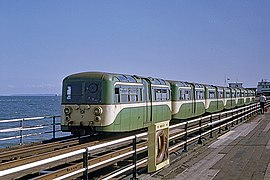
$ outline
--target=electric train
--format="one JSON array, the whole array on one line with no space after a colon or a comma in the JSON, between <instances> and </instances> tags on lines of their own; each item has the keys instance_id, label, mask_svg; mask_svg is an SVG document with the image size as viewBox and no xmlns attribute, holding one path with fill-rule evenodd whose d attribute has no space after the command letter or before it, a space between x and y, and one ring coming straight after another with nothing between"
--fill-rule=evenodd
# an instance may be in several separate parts
<instances>
[{"instance_id":1,"label":"electric train","mask_svg":"<svg viewBox=\"0 0 270 180\"><path fill-rule=\"evenodd\" d=\"M206 113L214 113L250 104L255 102L255 92L251 90L240 88L232 88L202 84L188 82L164 80L159 78L143 77L133 75L129 75L99 72L84 72L67 76L63 81L62 92L62 107L61 130L67 132L78 135L91 134L97 132L126 132L146 128L155 123L170 120L183 120L200 116Z\"/></svg>"}]
</instances>

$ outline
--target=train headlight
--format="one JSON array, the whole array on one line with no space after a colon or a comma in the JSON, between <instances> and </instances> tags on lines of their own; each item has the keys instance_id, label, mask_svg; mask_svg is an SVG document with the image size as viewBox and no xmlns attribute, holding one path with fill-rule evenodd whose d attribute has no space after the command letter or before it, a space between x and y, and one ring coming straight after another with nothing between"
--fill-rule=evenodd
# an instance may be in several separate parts
<instances>
[{"instance_id":1,"label":"train headlight","mask_svg":"<svg viewBox=\"0 0 270 180\"><path fill-rule=\"evenodd\" d=\"M70 119L70 116L66 116L66 120L67 122L70 121L71 117Z\"/></svg>"},{"instance_id":2,"label":"train headlight","mask_svg":"<svg viewBox=\"0 0 270 180\"><path fill-rule=\"evenodd\" d=\"M64 109L64 113L67 115L71 114L72 110L71 107L67 107Z\"/></svg>"},{"instance_id":3,"label":"train headlight","mask_svg":"<svg viewBox=\"0 0 270 180\"><path fill-rule=\"evenodd\" d=\"M101 117L100 116L96 116L95 119L96 123L97 122L101 121Z\"/></svg>"},{"instance_id":4,"label":"train headlight","mask_svg":"<svg viewBox=\"0 0 270 180\"><path fill-rule=\"evenodd\" d=\"M100 116L102 114L103 110L101 107L98 107L94 109L94 113L96 116Z\"/></svg>"}]
</instances>

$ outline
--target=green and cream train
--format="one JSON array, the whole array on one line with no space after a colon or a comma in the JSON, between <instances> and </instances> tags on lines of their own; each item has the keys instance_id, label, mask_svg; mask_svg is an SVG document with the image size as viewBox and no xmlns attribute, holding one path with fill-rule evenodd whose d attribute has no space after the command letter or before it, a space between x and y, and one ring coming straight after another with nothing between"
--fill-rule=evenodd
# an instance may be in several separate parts
<instances>
[{"instance_id":1,"label":"green and cream train","mask_svg":"<svg viewBox=\"0 0 270 180\"><path fill-rule=\"evenodd\" d=\"M78 135L89 134L97 132L126 132L146 128L150 125L159 122L174 119L183 120L202 115L206 113L213 113L246 105L255 102L255 92L251 90L222 87L193 83L177 81L171 81L155 78L148 78L131 75L116 74L97 72L85 72L68 76L63 80L62 97L62 110L61 127L62 131L70 132Z\"/></svg>"}]
</instances>

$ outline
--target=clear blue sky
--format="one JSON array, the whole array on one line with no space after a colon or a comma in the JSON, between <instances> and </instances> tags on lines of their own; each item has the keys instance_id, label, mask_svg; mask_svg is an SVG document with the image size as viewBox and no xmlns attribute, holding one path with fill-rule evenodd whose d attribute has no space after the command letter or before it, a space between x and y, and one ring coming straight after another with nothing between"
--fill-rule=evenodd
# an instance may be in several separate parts
<instances>
[{"instance_id":1,"label":"clear blue sky","mask_svg":"<svg viewBox=\"0 0 270 180\"><path fill-rule=\"evenodd\" d=\"M231 82L236 81L243 82L245 87L255 87L262 78L270 80L270 0L256 0L169 0L112 0L95 0L28 0L24 1L0 0L0 95L35 93L60 93L63 78L69 74L86 71L101 71L157 77L166 79L181 80L218 85L224 85L225 75L230 78Z\"/></svg>"}]
</instances>

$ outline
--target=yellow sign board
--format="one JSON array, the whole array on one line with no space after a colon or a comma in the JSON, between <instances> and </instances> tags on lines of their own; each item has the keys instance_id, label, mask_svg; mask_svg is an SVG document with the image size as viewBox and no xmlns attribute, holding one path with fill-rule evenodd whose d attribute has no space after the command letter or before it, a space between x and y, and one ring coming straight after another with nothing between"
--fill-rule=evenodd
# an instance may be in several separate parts
<instances>
[{"instance_id":1,"label":"yellow sign board","mask_svg":"<svg viewBox=\"0 0 270 180\"><path fill-rule=\"evenodd\" d=\"M169 154L168 150L169 146L169 121L165 121L163 122L157 123L149 127L148 128L148 172L154 172L160 169L169 164Z\"/></svg>"}]
</instances>

